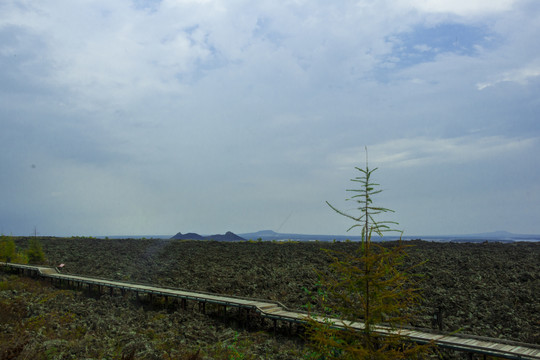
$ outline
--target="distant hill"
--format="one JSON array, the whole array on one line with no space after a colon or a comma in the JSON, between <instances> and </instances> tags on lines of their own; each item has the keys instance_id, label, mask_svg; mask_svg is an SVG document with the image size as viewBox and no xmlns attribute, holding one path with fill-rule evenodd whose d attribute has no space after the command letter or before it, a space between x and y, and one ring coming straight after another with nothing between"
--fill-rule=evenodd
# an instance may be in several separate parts
<instances>
[{"instance_id":1,"label":"distant hill","mask_svg":"<svg viewBox=\"0 0 540 360\"><path fill-rule=\"evenodd\" d=\"M196 233L189 233L183 234L180 232L173 236L171 239L188 240L203 240L226 241L245 241L245 239L229 231L224 234L218 234L207 236L203 236Z\"/></svg>"},{"instance_id":2,"label":"distant hill","mask_svg":"<svg viewBox=\"0 0 540 360\"><path fill-rule=\"evenodd\" d=\"M269 237L275 236L279 236L280 234L272 230L263 230L253 233L249 233L249 235L254 236L271 236Z\"/></svg>"},{"instance_id":3,"label":"distant hill","mask_svg":"<svg viewBox=\"0 0 540 360\"><path fill-rule=\"evenodd\" d=\"M486 241L503 242L528 241L540 241L540 235L528 234L515 234L504 231L491 232L474 234L450 235L423 235L403 236L402 240L413 240L420 239L428 241L453 242L482 242ZM361 241L361 236L353 234L349 235L324 235L310 234L278 233L271 230L263 230L256 232L239 234L245 238L253 240L261 239L266 241L273 240L281 241L285 240L304 241L334 241L332 240L343 241L347 240L356 241ZM372 237L374 241L387 240L396 240L400 237L389 233L382 239L376 236Z\"/></svg>"},{"instance_id":4,"label":"distant hill","mask_svg":"<svg viewBox=\"0 0 540 360\"><path fill-rule=\"evenodd\" d=\"M202 236L196 233L177 234L172 237L169 235L110 235L106 238L117 239L128 239L126 238L139 239L143 238L150 239L181 239L204 240L229 241L261 240L266 241L284 241L288 240L299 241L334 241L344 241L348 240L353 241L360 241L362 237L355 233L348 235L330 235L308 234L286 233L280 233L270 230L262 230L256 232L236 234L229 232L225 234L207 235ZM402 240L414 240L419 239L427 241L444 242L481 242L488 241L499 242L540 241L540 234L517 234L504 231L489 232L472 234L429 235L403 235ZM376 237L373 238L374 241L386 241L397 240L399 237L394 234L387 234L383 239ZM96 236L100 238L105 238L105 236Z\"/></svg>"},{"instance_id":5,"label":"distant hill","mask_svg":"<svg viewBox=\"0 0 540 360\"><path fill-rule=\"evenodd\" d=\"M180 232L170 238L172 239L185 240L203 240L204 238L204 237L196 233L189 233L183 234Z\"/></svg>"},{"instance_id":6,"label":"distant hill","mask_svg":"<svg viewBox=\"0 0 540 360\"><path fill-rule=\"evenodd\" d=\"M281 241L289 240L298 241L331 241L335 240L344 241L348 239L352 241L360 241L362 237L358 236L332 235L308 234L286 233L278 233L274 231L270 230L257 231L257 232L239 234L244 238L252 240L256 240L260 239L264 241L268 241L272 240Z\"/></svg>"}]
</instances>

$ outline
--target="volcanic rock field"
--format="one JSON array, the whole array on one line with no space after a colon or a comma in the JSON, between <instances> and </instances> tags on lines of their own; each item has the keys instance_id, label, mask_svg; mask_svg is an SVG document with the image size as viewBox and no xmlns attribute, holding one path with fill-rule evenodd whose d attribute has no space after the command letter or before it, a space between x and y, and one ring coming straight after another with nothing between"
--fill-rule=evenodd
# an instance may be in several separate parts
<instances>
[{"instance_id":1,"label":"volcanic rock field","mask_svg":"<svg viewBox=\"0 0 540 360\"><path fill-rule=\"evenodd\" d=\"M186 310L117 296L90 296L81 291L54 288L49 284L0 272L0 353L2 359L31 358L43 353L43 358L198 359L206 358L283 359L306 358L307 352L300 337L279 330L275 335L269 323L246 329L233 319L223 319L209 310L206 315L199 312L195 304L190 304ZM322 249L353 251L359 244L350 242L232 242L144 239L40 238L49 265L65 264L62 272L200 291L275 300L293 309L302 309L310 300L308 291L316 289L317 271L324 271L331 261ZM514 340L540 345L540 243L441 243L409 240L409 264L424 263L413 270L422 276L423 301L418 316L411 325L427 328ZM463 354L443 353L443 358L462 358ZM16 239L17 247L24 248L28 239ZM437 322L434 317L437 312L443 321Z\"/></svg>"}]
</instances>

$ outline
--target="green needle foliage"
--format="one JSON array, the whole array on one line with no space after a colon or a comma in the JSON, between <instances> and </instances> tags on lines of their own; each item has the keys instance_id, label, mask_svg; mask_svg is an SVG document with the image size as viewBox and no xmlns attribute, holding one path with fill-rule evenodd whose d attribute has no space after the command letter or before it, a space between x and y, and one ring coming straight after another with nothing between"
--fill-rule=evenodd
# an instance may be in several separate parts
<instances>
[{"instance_id":1,"label":"green needle foliage","mask_svg":"<svg viewBox=\"0 0 540 360\"><path fill-rule=\"evenodd\" d=\"M16 246L13 239L7 236L2 235L1 237L0 235L0 261L6 262L10 262L15 258L16 254Z\"/></svg>"},{"instance_id":2,"label":"green needle foliage","mask_svg":"<svg viewBox=\"0 0 540 360\"><path fill-rule=\"evenodd\" d=\"M9 262L25 264L28 262L28 258L24 252L17 252L16 246L14 241L11 236L0 235L0 261L5 262Z\"/></svg>"},{"instance_id":3,"label":"green needle foliage","mask_svg":"<svg viewBox=\"0 0 540 360\"><path fill-rule=\"evenodd\" d=\"M35 238L33 238L29 240L29 246L27 250L26 249L26 254L28 258L28 262L32 264L43 264L45 261L45 257L44 252L42 248L42 246L39 240Z\"/></svg>"},{"instance_id":4,"label":"green needle foliage","mask_svg":"<svg viewBox=\"0 0 540 360\"><path fill-rule=\"evenodd\" d=\"M361 227L362 240L355 252L326 251L333 261L328 272L319 274L320 280L320 288L315 298L323 312L320 316L311 317L308 335L316 359L407 359L420 357L426 350L426 346L409 342L400 333L400 329L409 322L414 307L420 299L418 288L409 268L405 267L406 246L400 241L392 246L382 246L371 241L373 232L381 237L385 232L396 231L391 227L397 223L390 221L377 221L377 215L394 211L373 204L373 196L381 192L371 178L375 169L368 169L367 156L365 169L356 167L362 175L351 180L360 183L360 189L348 190L355 194L349 199L358 203L359 216L348 214L327 203L337 213L351 219L355 222L349 229ZM363 329L359 331L351 327L352 323L363 324Z\"/></svg>"},{"instance_id":5,"label":"green needle foliage","mask_svg":"<svg viewBox=\"0 0 540 360\"><path fill-rule=\"evenodd\" d=\"M366 148L366 169L355 167L356 170L360 171L362 175L350 180L361 184L360 189L348 189L347 191L355 194L346 201L354 201L358 203L359 216L355 216L344 212L331 205L328 201L326 203L335 211L341 215L351 219L355 222L347 231L357 227L362 227L362 244L371 237L371 231L382 237L385 232L398 231L389 227L398 224L392 221L376 221L375 217L383 213L394 212L393 210L373 205L373 196L382 192L382 190L376 188L380 185L372 182L371 178L373 173L377 168L370 170L368 166L367 153Z\"/></svg>"}]
</instances>

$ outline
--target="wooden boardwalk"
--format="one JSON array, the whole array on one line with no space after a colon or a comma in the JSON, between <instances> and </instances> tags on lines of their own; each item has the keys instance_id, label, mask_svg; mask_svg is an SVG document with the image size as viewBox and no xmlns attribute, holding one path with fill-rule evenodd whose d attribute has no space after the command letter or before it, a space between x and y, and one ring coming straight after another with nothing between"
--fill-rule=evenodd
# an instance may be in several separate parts
<instances>
[{"instance_id":1,"label":"wooden boardwalk","mask_svg":"<svg viewBox=\"0 0 540 360\"><path fill-rule=\"evenodd\" d=\"M116 291L123 293L129 292L161 296L167 298L179 299L184 308L187 300L198 302L200 307L203 311L206 303L221 305L224 310L228 306L255 312L264 318L272 319L275 325L277 321L305 324L310 316L305 312L289 309L278 302L214 294L125 282L59 273L57 269L49 267L24 265L9 263L0 263L4 267L16 270L26 275L48 279L52 282L66 283L72 286L80 287L86 284L90 290L93 286L101 293L108 289L111 295ZM498 339L459 334L448 334L431 332L425 329L411 329L405 328L398 330L400 334L415 342L422 343L432 343L438 346L460 351L507 359L540 360L540 345L522 343ZM332 319L336 327L351 327L361 331L364 327L362 322L345 323L338 319ZM388 334L394 332L389 328L381 326L375 330L382 334Z\"/></svg>"}]
</instances>

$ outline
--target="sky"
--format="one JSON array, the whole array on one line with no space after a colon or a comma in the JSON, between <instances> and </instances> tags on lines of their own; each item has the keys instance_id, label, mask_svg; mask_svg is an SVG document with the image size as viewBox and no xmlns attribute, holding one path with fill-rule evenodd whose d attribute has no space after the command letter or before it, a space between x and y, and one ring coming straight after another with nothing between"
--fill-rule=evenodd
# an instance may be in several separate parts
<instances>
[{"instance_id":1,"label":"sky","mask_svg":"<svg viewBox=\"0 0 540 360\"><path fill-rule=\"evenodd\" d=\"M275 0L85 0L0 1L0 232L4 234L69 236L247 232L269 229L283 233L342 234L354 223L332 211L325 201L355 216L355 203L345 200L366 160L383 192L374 198L375 203L396 211L381 220L395 220L405 235L445 235L500 231L529 234L540 234L540 4L535 0L339 0L335 1Z\"/></svg>"}]
</instances>

